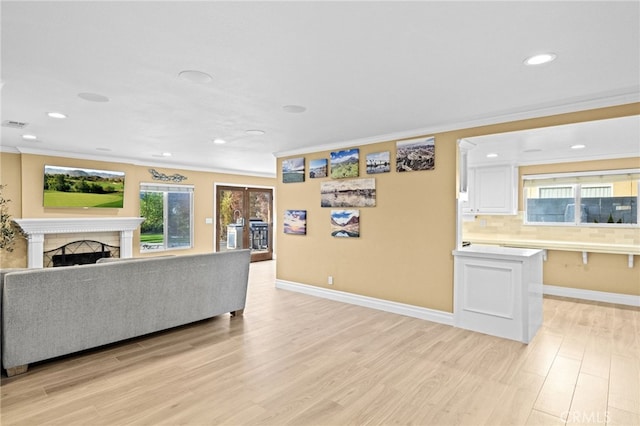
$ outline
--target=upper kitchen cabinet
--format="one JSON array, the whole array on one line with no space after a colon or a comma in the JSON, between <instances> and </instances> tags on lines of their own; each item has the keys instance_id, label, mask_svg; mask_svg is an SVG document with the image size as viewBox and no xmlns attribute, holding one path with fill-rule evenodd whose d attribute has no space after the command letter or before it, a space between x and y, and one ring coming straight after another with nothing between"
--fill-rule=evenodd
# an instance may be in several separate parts
<instances>
[{"instance_id":1,"label":"upper kitchen cabinet","mask_svg":"<svg viewBox=\"0 0 640 426\"><path fill-rule=\"evenodd\" d=\"M468 167L467 186L467 200L463 201L462 208L463 214L467 214L476 215L480 214L503 215L517 215L518 172L518 168L511 165L502 165L500 166L474 167Z\"/></svg>"}]
</instances>

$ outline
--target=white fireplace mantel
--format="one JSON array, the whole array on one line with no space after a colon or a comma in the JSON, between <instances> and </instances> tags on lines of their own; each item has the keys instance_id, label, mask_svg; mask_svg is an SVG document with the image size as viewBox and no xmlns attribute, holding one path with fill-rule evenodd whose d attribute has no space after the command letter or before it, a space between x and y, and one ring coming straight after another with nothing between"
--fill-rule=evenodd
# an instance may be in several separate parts
<instances>
[{"instance_id":1,"label":"white fireplace mantel","mask_svg":"<svg viewBox=\"0 0 640 426\"><path fill-rule=\"evenodd\" d=\"M14 219L28 237L28 268L43 268L44 234L106 232L120 232L120 257L125 258L133 258L133 246L132 242L133 232L145 219L141 217L103 217L99 218L38 218Z\"/></svg>"}]
</instances>

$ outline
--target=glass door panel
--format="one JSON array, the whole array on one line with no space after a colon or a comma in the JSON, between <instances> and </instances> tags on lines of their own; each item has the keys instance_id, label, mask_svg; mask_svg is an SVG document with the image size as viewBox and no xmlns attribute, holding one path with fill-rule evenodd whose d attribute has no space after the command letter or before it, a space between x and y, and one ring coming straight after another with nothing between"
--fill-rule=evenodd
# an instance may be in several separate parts
<instances>
[{"instance_id":1,"label":"glass door panel","mask_svg":"<svg viewBox=\"0 0 640 426\"><path fill-rule=\"evenodd\" d=\"M244 239L244 190L235 188L218 187L217 194L217 244L216 251L225 251L245 248Z\"/></svg>"},{"instance_id":2,"label":"glass door panel","mask_svg":"<svg viewBox=\"0 0 640 426\"><path fill-rule=\"evenodd\" d=\"M249 221L249 234L250 246L252 253L252 260L256 261L263 260L270 260L272 256L271 242L272 236L271 228L272 220L271 216L272 196L271 190L259 189L252 189L248 189Z\"/></svg>"},{"instance_id":3,"label":"glass door panel","mask_svg":"<svg viewBox=\"0 0 640 426\"><path fill-rule=\"evenodd\" d=\"M216 214L217 232L216 251L223 251L243 249L247 248L251 249L251 261L272 260L272 189L225 187L219 186L217 190L217 198Z\"/></svg>"}]
</instances>

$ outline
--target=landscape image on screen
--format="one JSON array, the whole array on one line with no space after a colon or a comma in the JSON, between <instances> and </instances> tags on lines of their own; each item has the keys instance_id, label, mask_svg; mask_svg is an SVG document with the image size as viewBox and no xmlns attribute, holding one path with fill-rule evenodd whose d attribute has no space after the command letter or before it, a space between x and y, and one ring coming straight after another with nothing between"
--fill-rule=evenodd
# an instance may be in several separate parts
<instances>
[{"instance_id":1,"label":"landscape image on screen","mask_svg":"<svg viewBox=\"0 0 640 426\"><path fill-rule=\"evenodd\" d=\"M44 207L87 207L110 208L122 208L124 201L124 184L125 172L45 165L44 176Z\"/></svg>"}]
</instances>

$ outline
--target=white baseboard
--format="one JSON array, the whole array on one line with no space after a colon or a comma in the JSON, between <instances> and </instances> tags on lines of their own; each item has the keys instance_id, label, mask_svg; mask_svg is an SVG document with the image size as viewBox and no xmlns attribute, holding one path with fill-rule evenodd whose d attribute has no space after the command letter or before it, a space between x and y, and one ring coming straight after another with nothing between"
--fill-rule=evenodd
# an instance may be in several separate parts
<instances>
[{"instance_id":1,"label":"white baseboard","mask_svg":"<svg viewBox=\"0 0 640 426\"><path fill-rule=\"evenodd\" d=\"M436 310L380 299L334 290L288 281L281 280L276 280L275 284L276 288L291 291L302 293L313 296L384 311L452 326L454 325L453 313Z\"/></svg>"},{"instance_id":2,"label":"white baseboard","mask_svg":"<svg viewBox=\"0 0 640 426\"><path fill-rule=\"evenodd\" d=\"M543 285L543 294L565 297L602 302L640 307L640 296L605 292L572 288L549 285Z\"/></svg>"}]
</instances>

